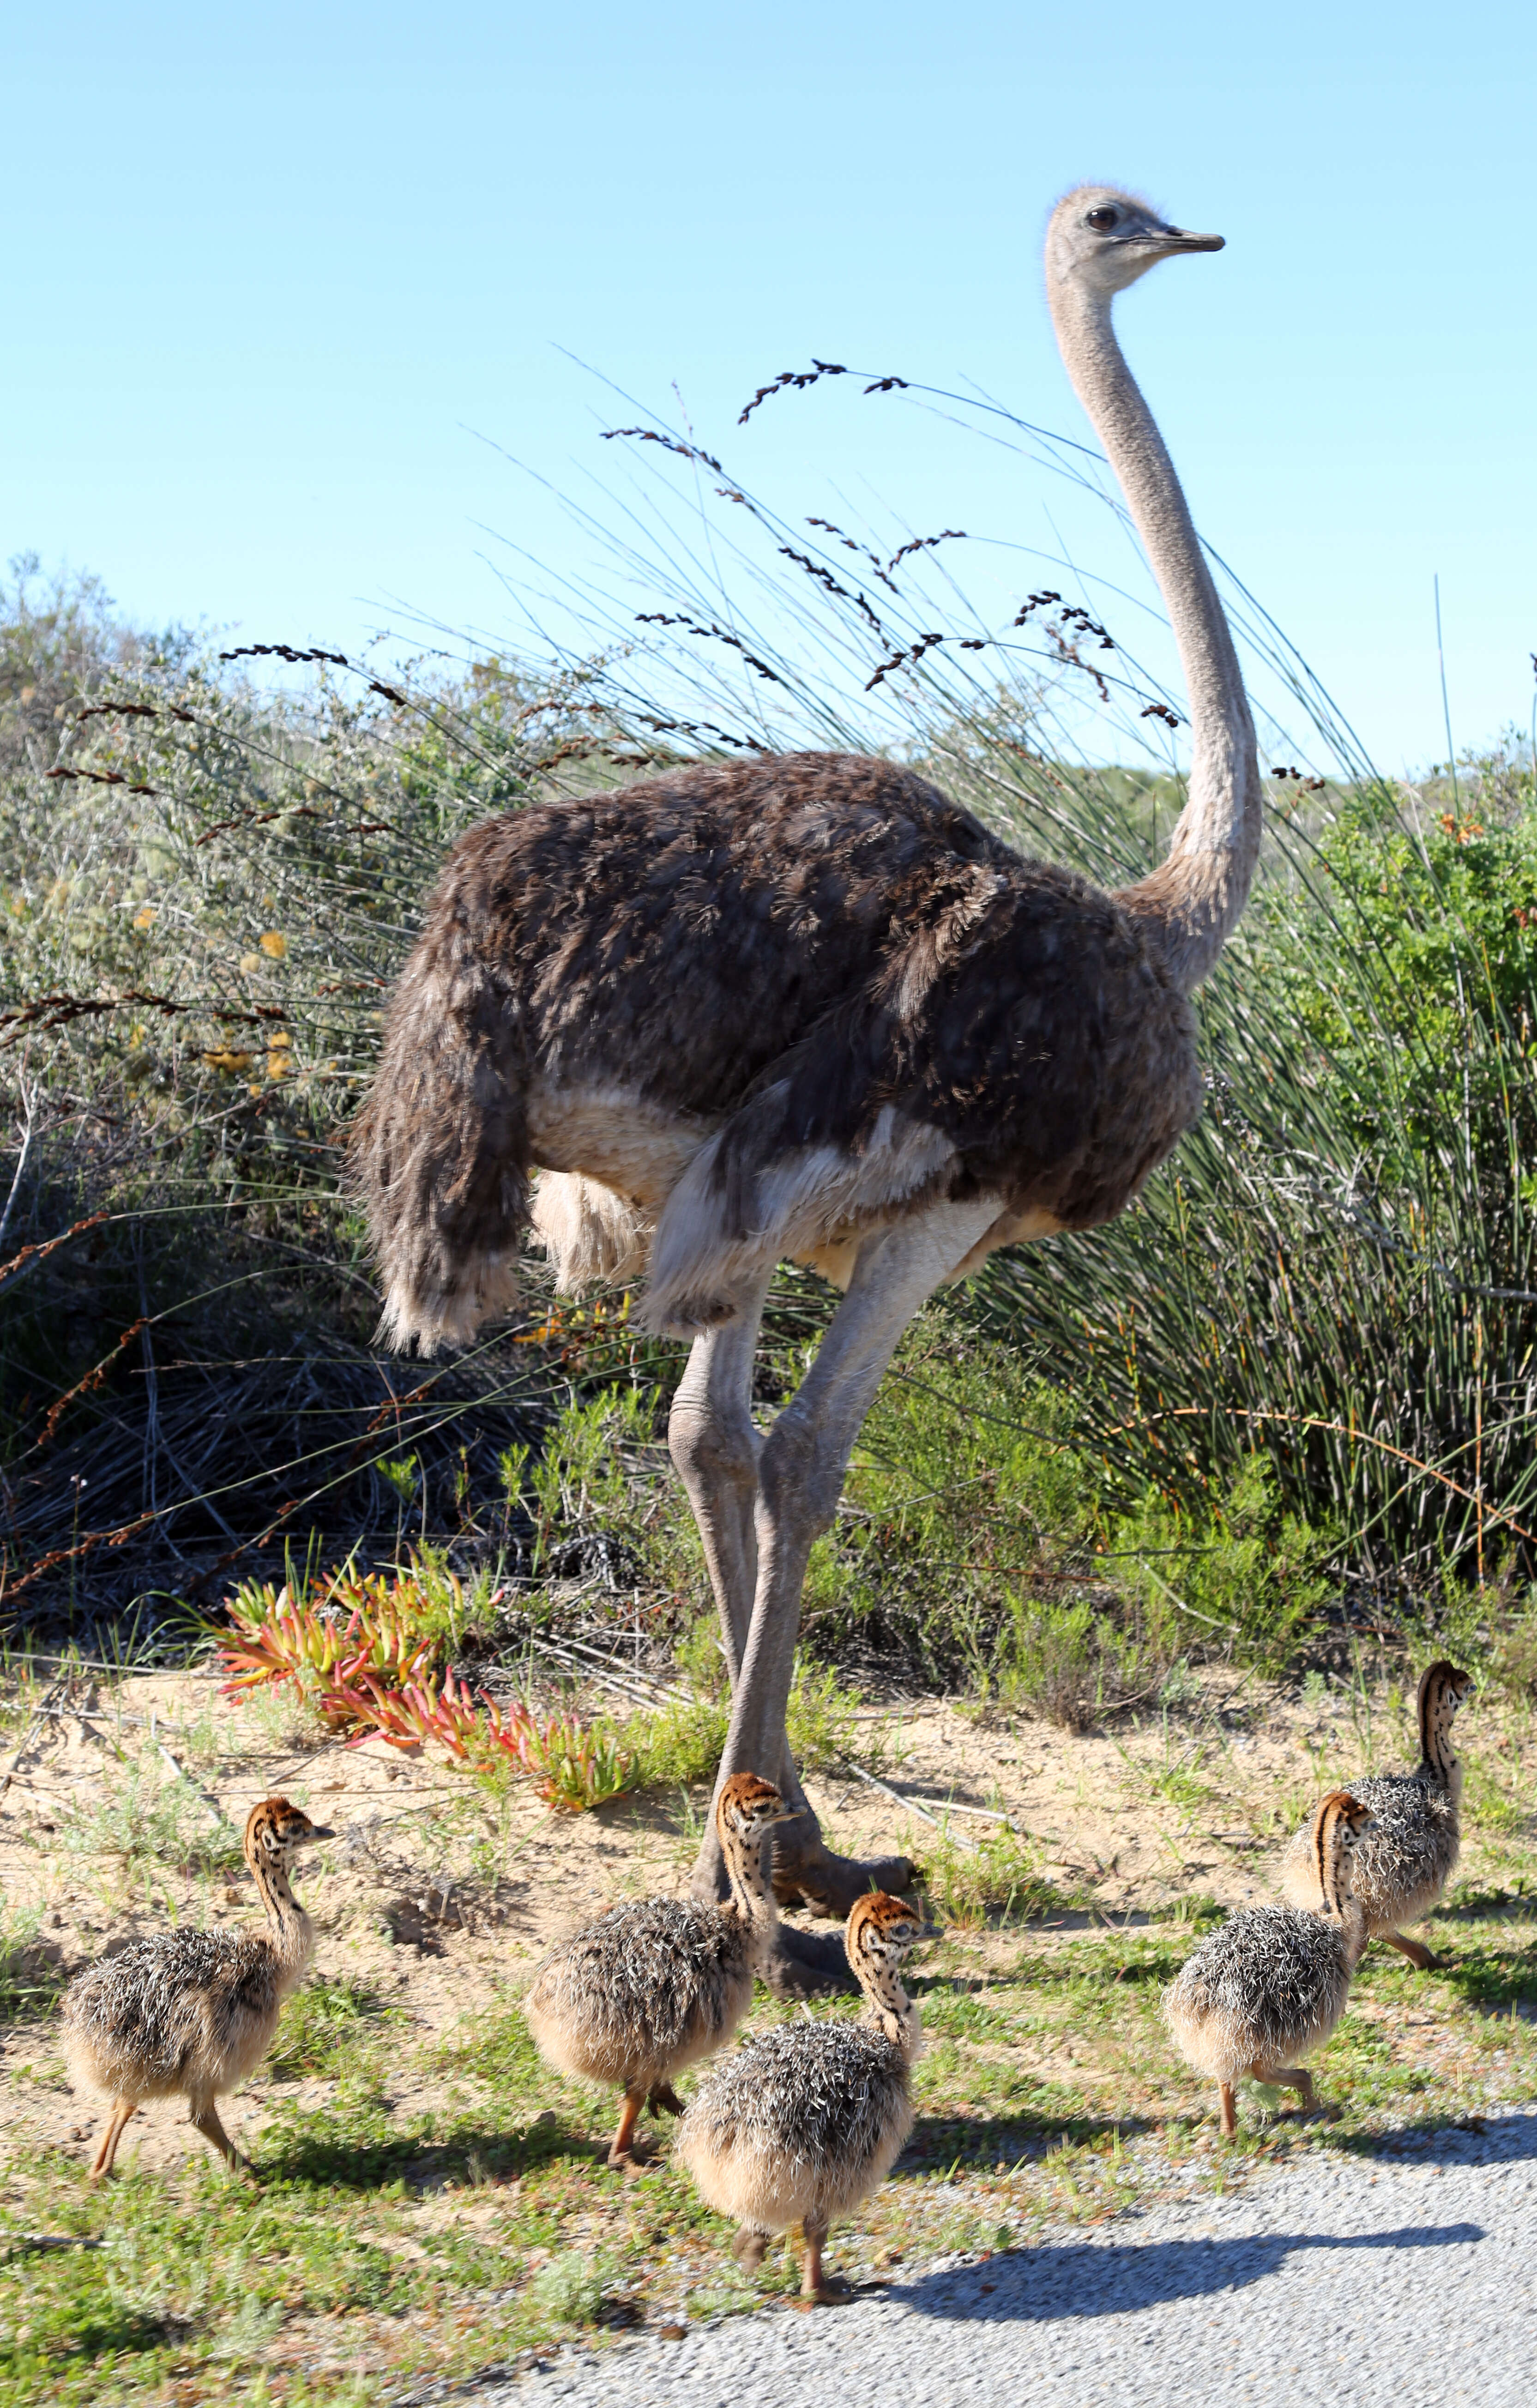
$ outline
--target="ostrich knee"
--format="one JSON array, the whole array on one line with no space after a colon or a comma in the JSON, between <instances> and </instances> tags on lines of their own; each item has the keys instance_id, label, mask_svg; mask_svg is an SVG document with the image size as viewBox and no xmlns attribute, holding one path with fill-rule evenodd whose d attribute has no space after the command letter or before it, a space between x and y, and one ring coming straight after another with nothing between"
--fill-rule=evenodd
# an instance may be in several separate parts
<instances>
[{"instance_id":1,"label":"ostrich knee","mask_svg":"<svg viewBox=\"0 0 1537 2408\"><path fill-rule=\"evenodd\" d=\"M809 1548L833 1524L841 1493L846 1464L843 1450L830 1443L814 1423L797 1416L791 1406L783 1412L765 1439L757 1469L758 1516L760 1548L766 1537L786 1536Z\"/></svg>"}]
</instances>

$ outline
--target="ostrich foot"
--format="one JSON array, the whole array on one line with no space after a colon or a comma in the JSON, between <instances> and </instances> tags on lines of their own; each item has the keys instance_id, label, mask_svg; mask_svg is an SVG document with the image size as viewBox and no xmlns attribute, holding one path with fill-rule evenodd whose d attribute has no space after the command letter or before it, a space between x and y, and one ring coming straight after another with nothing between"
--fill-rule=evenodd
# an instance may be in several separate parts
<instances>
[{"instance_id":1,"label":"ostrich foot","mask_svg":"<svg viewBox=\"0 0 1537 2408\"><path fill-rule=\"evenodd\" d=\"M646 2097L643 2088L632 2087L624 2093L619 2122L607 2158L608 2167L632 2173L641 2171L635 2140L636 2129Z\"/></svg>"},{"instance_id":2,"label":"ostrich foot","mask_svg":"<svg viewBox=\"0 0 1537 2408\"><path fill-rule=\"evenodd\" d=\"M623 2149L611 2146L604 2161L610 2169L621 2172L630 2177L638 2177L649 2171L655 2157L654 2148L649 2142L638 2140Z\"/></svg>"},{"instance_id":3,"label":"ostrich foot","mask_svg":"<svg viewBox=\"0 0 1537 2408\"><path fill-rule=\"evenodd\" d=\"M793 1824L783 1828L774 1835L772 1881L776 1899L782 1906L805 1905L816 1913L843 1922L858 1899L874 1890L906 1892L917 1876L917 1869L907 1856L892 1856L862 1859L844 1856L827 1849L814 1825L803 1838Z\"/></svg>"},{"instance_id":4,"label":"ostrich foot","mask_svg":"<svg viewBox=\"0 0 1537 2408\"><path fill-rule=\"evenodd\" d=\"M833 1992L854 1994L858 1987L848 1965L841 1934L820 1935L781 1923L776 1931L772 1948L759 1968L760 1977L776 1998L789 2000Z\"/></svg>"},{"instance_id":5,"label":"ostrich foot","mask_svg":"<svg viewBox=\"0 0 1537 2408\"><path fill-rule=\"evenodd\" d=\"M675 2116L681 2115L684 2110L684 2105L669 2082L664 2082L655 2086L648 2095L647 2107L654 2117L663 2113Z\"/></svg>"},{"instance_id":6,"label":"ostrich foot","mask_svg":"<svg viewBox=\"0 0 1537 2408\"><path fill-rule=\"evenodd\" d=\"M247 2179L255 2179L255 2169L250 2159L231 2141L221 2121L215 2105L210 2103L202 2108L190 2110L189 2121L223 2156L231 2172Z\"/></svg>"},{"instance_id":7,"label":"ostrich foot","mask_svg":"<svg viewBox=\"0 0 1537 2408\"><path fill-rule=\"evenodd\" d=\"M795 2304L800 2312L807 2313L818 2306L840 2306L851 2303L855 2295L846 2279L840 2276L825 2277L813 2290L802 2292Z\"/></svg>"}]
</instances>

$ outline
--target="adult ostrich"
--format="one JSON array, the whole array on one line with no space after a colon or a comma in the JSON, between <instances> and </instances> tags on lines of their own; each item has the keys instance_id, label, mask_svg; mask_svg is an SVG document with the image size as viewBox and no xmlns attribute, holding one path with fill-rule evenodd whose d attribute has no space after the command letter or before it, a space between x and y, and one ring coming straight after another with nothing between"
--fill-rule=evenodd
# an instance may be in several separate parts
<instances>
[{"instance_id":1,"label":"adult ostrich","mask_svg":"<svg viewBox=\"0 0 1537 2408\"><path fill-rule=\"evenodd\" d=\"M525 810L484 823L454 847L389 1008L381 1067L352 1139L352 1167L388 1290L384 1328L397 1343L461 1342L512 1300L517 1246L530 1220L567 1285L649 1270L644 1326L693 1340L669 1420L669 1445L702 1534L732 1684L732 1713L719 1777L748 1770L775 1783L796 1813L774 1835L776 1892L842 1918L860 1891L911 1879L904 1858L855 1863L828 1852L788 1756L785 1715L807 1555L832 1520L855 1439L902 1328L937 1286L973 1271L996 1247L1104 1222L1126 1206L1197 1113L1200 1090L1190 992L1209 971L1246 897L1261 838L1261 792L1253 729L1232 640L1167 451L1112 332L1113 296L1165 257L1221 248L1221 237L1184 233L1124 193L1097 185L1071 193L1053 212L1044 253L1049 301L1064 362L1115 471L1163 594L1187 682L1193 750L1188 796L1164 865L1139 884L1107 895L1069 870L1022 858L923 779L876 757L805 754L687 767L618 792ZM810 1372L764 1435L751 1419L751 1368L773 1266L786 1255L818 1264L846 1290ZM790 1991L835 1972L839 1948L783 1926L770 1977ZM724 1894L713 1838L695 1869L699 1895Z\"/></svg>"}]
</instances>

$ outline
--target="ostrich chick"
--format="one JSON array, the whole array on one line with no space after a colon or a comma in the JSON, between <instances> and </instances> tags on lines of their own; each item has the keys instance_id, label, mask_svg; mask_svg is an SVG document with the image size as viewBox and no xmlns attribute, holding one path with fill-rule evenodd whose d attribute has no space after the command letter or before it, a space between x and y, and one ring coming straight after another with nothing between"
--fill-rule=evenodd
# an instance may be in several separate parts
<instances>
[{"instance_id":1,"label":"ostrich chick","mask_svg":"<svg viewBox=\"0 0 1537 2408\"><path fill-rule=\"evenodd\" d=\"M266 1914L268 1931L234 1933L186 1929L133 1939L122 1951L91 1966L71 1984L63 2000L65 2058L74 2084L104 2092L112 2101L110 2116L90 2172L95 2182L110 2172L122 2130L138 2105L151 2099L184 2096L192 2124L239 2171L251 2170L223 2127L214 2101L237 2088L258 2064L273 2040L282 2002L300 1980L313 1946L313 1925L289 1886L288 1869L297 1847L334 1835L280 1797L257 1803L247 1819L242 1849Z\"/></svg>"},{"instance_id":2,"label":"ostrich chick","mask_svg":"<svg viewBox=\"0 0 1537 2408\"><path fill-rule=\"evenodd\" d=\"M754 1977L774 1942L778 1913L761 1858L768 1833L791 1813L778 1790L752 1774L742 1772L723 1784L714 1814L732 1896L721 1906L671 1898L618 1905L552 1950L539 1965L524 2006L528 2028L542 2057L561 2071L622 2089L623 2104L608 2163L633 2168L634 2131L642 2107L680 2114L682 2106L671 2086L674 2076L728 2042L751 2001Z\"/></svg>"},{"instance_id":3,"label":"ostrich chick","mask_svg":"<svg viewBox=\"0 0 1537 2408\"><path fill-rule=\"evenodd\" d=\"M1458 1858L1462 1766L1451 1750L1452 1724L1472 1677L1444 1659L1431 1664L1420 1678L1417 1703L1421 1760L1414 1773L1364 1776L1350 1783L1350 1793L1372 1812L1374 1827L1355 1854L1351 1892L1363 1910L1368 1937L1381 1939L1425 1971L1437 1963L1429 1948L1407 1937L1401 1927L1421 1921L1439 1899ZM1297 1832L1282 1862L1281 1887L1293 1903L1316 1908L1319 1899L1309 1829Z\"/></svg>"},{"instance_id":4,"label":"ostrich chick","mask_svg":"<svg viewBox=\"0 0 1537 2408\"><path fill-rule=\"evenodd\" d=\"M1198 1947L1164 1995L1164 2015L1178 2047L1194 2069L1217 2080L1223 2136L1236 2132L1234 2086L1241 2074L1297 2090L1304 2114L1318 2107L1311 2072L1297 2060L1325 2043L1340 2019L1367 1936L1362 1908L1351 1894L1352 1861L1359 1838L1373 1820L1368 1809L1347 1791L1333 1792L1321 1802L1311 1826L1317 1908L1269 1905L1239 1912Z\"/></svg>"},{"instance_id":5,"label":"ostrich chick","mask_svg":"<svg viewBox=\"0 0 1537 2408\"><path fill-rule=\"evenodd\" d=\"M858 1899L849 1916L844 1939L848 1960L865 1994L865 2008L856 2021L792 2021L756 2036L711 2074L688 2108L680 2130L677 2151L709 2205L740 2222L732 2252L747 2270L760 2265L770 2235L800 2225L804 2242L801 2305L836 2304L853 2296L846 2283L824 2276L822 2252L832 2218L848 2213L883 2184L912 2127L909 2071L921 2048L920 2013L904 1994L899 1976L905 1956L923 1929L918 1913L905 1900L876 1891Z\"/></svg>"}]
</instances>

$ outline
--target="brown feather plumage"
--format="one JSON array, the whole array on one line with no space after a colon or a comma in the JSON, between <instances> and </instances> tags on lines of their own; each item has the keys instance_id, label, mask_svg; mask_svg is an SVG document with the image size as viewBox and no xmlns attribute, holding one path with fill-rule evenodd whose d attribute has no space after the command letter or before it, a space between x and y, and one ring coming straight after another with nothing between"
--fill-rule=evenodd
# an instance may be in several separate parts
<instances>
[{"instance_id":1,"label":"brown feather plumage","mask_svg":"<svg viewBox=\"0 0 1537 2408\"><path fill-rule=\"evenodd\" d=\"M509 1300L535 1164L626 1185L599 1145L551 1163L529 1125L540 1094L616 1091L677 1135L658 1193L628 1196L654 1223L684 1166L712 1139L694 1199L723 1250L774 1231L774 1177L787 1161L846 1165L889 1142L908 1151L891 1176L845 1179L816 1225L826 1243L943 1198L997 1193L1004 1209L1047 1226L1089 1227L1119 1212L1197 1113L1199 1093L1193 1017L1139 914L1070 871L1022 858L924 779L879 759L812 754L683 769L612 795L510 813L470 831L451 855L390 1008L379 1077L352 1137L353 1181L369 1215L399 1335L463 1337ZM736 1309L729 1278L697 1241L690 1293L671 1295L658 1316L670 1328L704 1326ZM816 1204L784 1226L787 1252Z\"/></svg>"}]
</instances>

